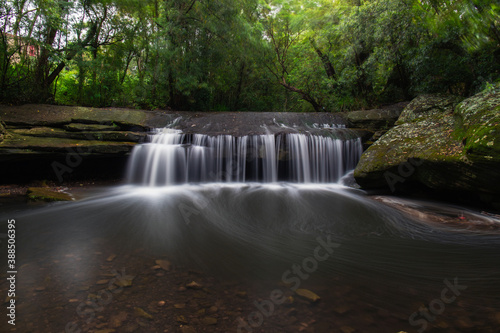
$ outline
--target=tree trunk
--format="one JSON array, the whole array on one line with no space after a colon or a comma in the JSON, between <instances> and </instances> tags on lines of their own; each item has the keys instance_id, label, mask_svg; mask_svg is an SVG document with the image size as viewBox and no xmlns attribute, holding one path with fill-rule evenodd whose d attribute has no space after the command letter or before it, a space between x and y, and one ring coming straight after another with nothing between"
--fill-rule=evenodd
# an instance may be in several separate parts
<instances>
[{"instance_id":1,"label":"tree trunk","mask_svg":"<svg viewBox=\"0 0 500 333\"><path fill-rule=\"evenodd\" d=\"M326 54L323 54L321 50L316 46L314 41L311 42L311 43L316 52L323 64L326 73L329 79L334 79L336 75L335 69L334 68L330 60Z\"/></svg>"},{"instance_id":2,"label":"tree trunk","mask_svg":"<svg viewBox=\"0 0 500 333\"><path fill-rule=\"evenodd\" d=\"M134 51L132 50L130 50L128 55L127 56L126 61L126 65L123 74L120 79L120 85L123 85L125 79L131 62L134 56Z\"/></svg>"},{"instance_id":3,"label":"tree trunk","mask_svg":"<svg viewBox=\"0 0 500 333\"><path fill-rule=\"evenodd\" d=\"M49 65L48 61L50 54L49 48L51 47L55 40L56 35L58 30L53 27L48 27L46 33L44 42L47 46L42 47L39 56L36 68L35 75L35 82L38 92L35 97L38 101L43 102L50 96L48 80L47 79L49 75Z\"/></svg>"},{"instance_id":4,"label":"tree trunk","mask_svg":"<svg viewBox=\"0 0 500 333\"><path fill-rule=\"evenodd\" d=\"M239 102L242 88L244 77L244 73L246 65L243 61L240 68L239 77L239 79L236 93L234 105L233 107L235 111L237 110L239 106Z\"/></svg>"},{"instance_id":5,"label":"tree trunk","mask_svg":"<svg viewBox=\"0 0 500 333\"><path fill-rule=\"evenodd\" d=\"M48 100L51 94L50 91L50 85L54 80L56 76L49 75L50 68L49 59L51 53L50 49L54 43L56 35L59 30L59 26L48 26L46 30L45 38L44 43L44 47L41 47L39 54L35 72L35 87L34 99L38 102L44 102ZM64 0L60 3L59 8L62 12L64 11L65 3L69 2L69 0Z\"/></svg>"},{"instance_id":6,"label":"tree trunk","mask_svg":"<svg viewBox=\"0 0 500 333\"><path fill-rule=\"evenodd\" d=\"M55 70L48 76L45 82L45 83L47 87L51 85L66 65L67 64L63 61L64 62L59 63ZM85 39L81 45L81 47L83 47L87 46L94 36L96 32L96 24L94 24L90 29L88 34ZM69 51L66 57L66 61L70 61L71 60L78 54L79 48L73 48L73 49Z\"/></svg>"}]
</instances>

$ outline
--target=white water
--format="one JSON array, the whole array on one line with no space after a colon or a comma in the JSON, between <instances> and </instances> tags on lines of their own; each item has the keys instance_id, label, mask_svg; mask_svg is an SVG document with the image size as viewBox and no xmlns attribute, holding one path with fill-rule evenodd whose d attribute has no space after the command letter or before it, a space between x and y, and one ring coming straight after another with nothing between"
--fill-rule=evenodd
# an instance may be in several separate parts
<instances>
[{"instance_id":1,"label":"white water","mask_svg":"<svg viewBox=\"0 0 500 333\"><path fill-rule=\"evenodd\" d=\"M224 182L240 182L257 181L267 183L286 181L305 183L334 183L355 167L362 153L362 147L360 138L345 140L307 134L253 135L238 137L227 135L210 136L201 134L187 135L178 130L162 129L150 137L151 142L134 147L128 168L128 183L155 186L189 183Z\"/></svg>"}]
</instances>

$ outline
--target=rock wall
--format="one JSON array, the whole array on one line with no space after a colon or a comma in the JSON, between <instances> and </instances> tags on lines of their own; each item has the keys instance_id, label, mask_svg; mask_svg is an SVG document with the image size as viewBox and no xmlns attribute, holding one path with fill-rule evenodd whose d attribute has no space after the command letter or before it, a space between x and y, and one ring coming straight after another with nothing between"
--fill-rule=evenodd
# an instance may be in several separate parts
<instances>
[{"instance_id":1,"label":"rock wall","mask_svg":"<svg viewBox=\"0 0 500 333\"><path fill-rule=\"evenodd\" d=\"M340 125L359 129L335 131L336 135L343 137L363 137L365 141L372 137L378 126L392 126L403 107L399 105L386 110L359 111L350 118L350 114L314 113L272 113L250 112L191 112L151 111L111 108L100 109L83 107L72 107L48 105L24 105L22 106L0 106L0 117L5 123L6 129L4 141L0 141L0 161L3 171L0 175L0 182L11 182L29 179L66 179L66 177L83 178L98 176L107 177L121 177L124 172L127 156L136 144L145 141L148 133L151 129L164 127L170 124L186 133L197 133L211 135L225 134L237 136L274 133L297 133L306 132L321 135L332 135L332 125ZM0 124L0 139L2 134L2 128Z\"/></svg>"}]
</instances>

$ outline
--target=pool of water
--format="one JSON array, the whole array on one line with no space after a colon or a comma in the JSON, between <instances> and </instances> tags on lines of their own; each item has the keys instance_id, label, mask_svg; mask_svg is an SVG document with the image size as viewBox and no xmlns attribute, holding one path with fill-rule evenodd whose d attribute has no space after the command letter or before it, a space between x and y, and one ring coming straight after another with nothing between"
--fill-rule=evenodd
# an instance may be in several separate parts
<instances>
[{"instance_id":1,"label":"pool of water","mask_svg":"<svg viewBox=\"0 0 500 333\"><path fill-rule=\"evenodd\" d=\"M122 186L104 189L80 201L28 208L18 205L2 210L2 233L7 231L6 220L15 219L16 247L17 332L98 331L104 329L143 332L177 332L187 325L201 332L425 332L498 332L500 323L500 234L495 227L484 230L437 223L369 199L363 192L339 185L303 184L212 183L160 187ZM116 271L134 272L134 283L108 303L102 297ZM185 323L176 314L190 308L208 311L214 304L219 304L215 325L205 325L198 312L184 312ZM473 212L434 203L433 209L450 216ZM187 308L172 306L167 310L150 305L160 298L185 304ZM170 271L152 267L158 259L169 260L175 268ZM204 281L209 288L182 288L189 280ZM314 302L298 294L304 288L322 298ZM123 312L128 313L120 326L113 327L113 317ZM136 307L153 314L153 319L146 319L134 312ZM3 278L0 286L2 298L8 293L9 283ZM93 296L101 299L101 310L91 308ZM500 224L495 218L482 217L492 226ZM0 326L8 330L14 328L3 320ZM416 211L424 204L415 202L411 207ZM9 270L3 259L2 272ZM208 298L213 304L203 304Z\"/></svg>"}]
</instances>

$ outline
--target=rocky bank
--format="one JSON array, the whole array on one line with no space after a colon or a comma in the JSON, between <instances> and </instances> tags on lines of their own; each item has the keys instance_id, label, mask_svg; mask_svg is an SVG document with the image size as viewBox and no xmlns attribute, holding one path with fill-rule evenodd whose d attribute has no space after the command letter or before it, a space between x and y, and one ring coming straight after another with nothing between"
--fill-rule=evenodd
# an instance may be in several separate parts
<instances>
[{"instance_id":1,"label":"rocky bank","mask_svg":"<svg viewBox=\"0 0 500 333\"><path fill-rule=\"evenodd\" d=\"M454 96L430 95L419 96L404 109L395 126L365 151L354 173L357 182L365 189L385 188L394 192L399 191L409 192L422 187L468 199L478 198L482 203L489 203L500 210L500 91L490 90L464 100Z\"/></svg>"}]
</instances>

